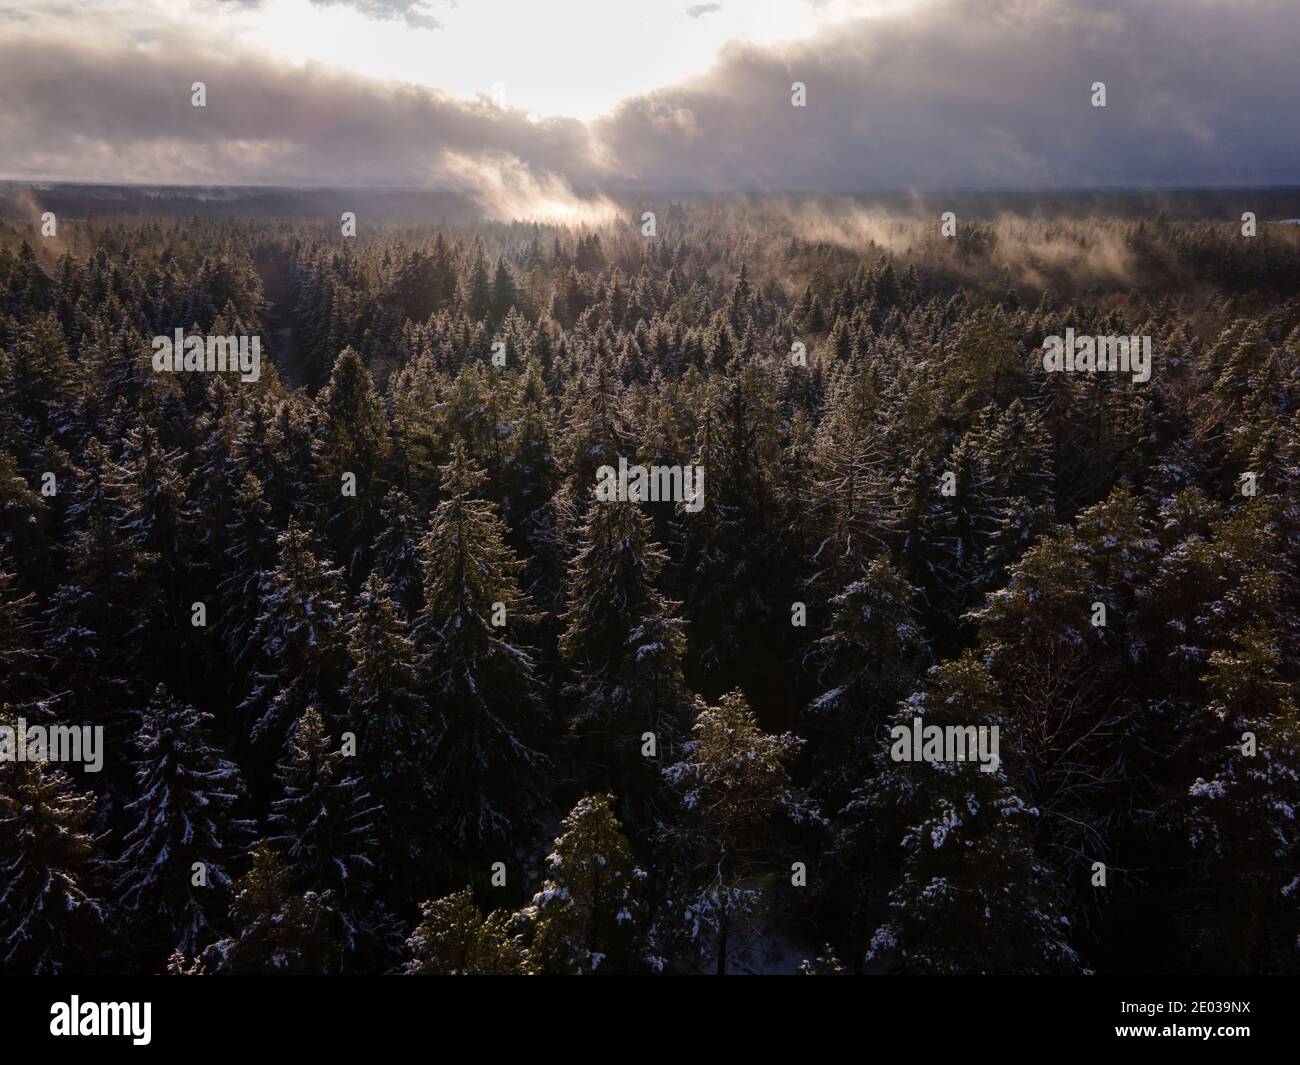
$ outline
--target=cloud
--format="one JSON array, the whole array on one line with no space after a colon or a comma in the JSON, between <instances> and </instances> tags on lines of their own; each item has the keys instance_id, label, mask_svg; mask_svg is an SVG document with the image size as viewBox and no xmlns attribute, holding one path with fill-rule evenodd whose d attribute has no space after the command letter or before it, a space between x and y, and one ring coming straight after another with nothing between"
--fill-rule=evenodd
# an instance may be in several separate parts
<instances>
[{"instance_id":1,"label":"cloud","mask_svg":"<svg viewBox=\"0 0 1300 1065\"><path fill-rule=\"evenodd\" d=\"M581 122L557 117L531 123L523 112L498 108L485 100L460 101L428 88L373 80L327 68L286 66L256 52L223 50L170 30L143 44L24 40L16 34L0 43L0 98L18 103L0 123L0 158L6 177L157 184L252 184L362 186L463 186L472 182L463 160L474 157L487 170L502 164L512 174L535 172L552 184L559 180L582 195L595 191L590 132ZM200 80L206 87L206 107L191 106L191 85Z\"/></svg>"},{"instance_id":2,"label":"cloud","mask_svg":"<svg viewBox=\"0 0 1300 1065\"><path fill-rule=\"evenodd\" d=\"M849 192L918 188L1294 183L1300 180L1300 139L1293 134L1300 73L1291 51L1300 34L1300 4L1258 0L935 0L913 9L838 23L809 40L780 47L731 45L702 78L630 98L591 124L563 117L542 118L404 83L375 80L325 67L291 65L229 41L212 43L167 22L148 35L51 35L17 26L0 37L0 177L141 183L426 186L463 190L514 210L534 196L559 213L624 193L759 190ZM190 107L190 84L206 82L208 106ZM791 83L807 86L807 107L791 107ZM1107 107L1093 108L1091 85L1106 82ZM384 8L406 13L413 6L390 2Z\"/></svg>"},{"instance_id":3,"label":"cloud","mask_svg":"<svg viewBox=\"0 0 1300 1065\"><path fill-rule=\"evenodd\" d=\"M840 24L809 41L782 48L730 47L705 77L626 101L595 124L596 135L627 176L644 187L846 190L909 188L1292 182L1300 180L1300 140L1290 133L1300 74L1290 50L1300 37L1300 6L1266 0L943 0L906 12ZM1091 85L1100 80L1107 85L1107 107L1093 107ZM791 84L806 84L807 107L791 107Z\"/></svg>"},{"instance_id":4,"label":"cloud","mask_svg":"<svg viewBox=\"0 0 1300 1065\"><path fill-rule=\"evenodd\" d=\"M366 17L378 20L404 20L410 28L436 30L443 28L443 24L428 12L432 5L425 0L309 0L313 5L322 7L333 6L344 6L353 8Z\"/></svg>"},{"instance_id":5,"label":"cloud","mask_svg":"<svg viewBox=\"0 0 1300 1065\"><path fill-rule=\"evenodd\" d=\"M720 3L705 3L688 6L684 11L690 18L697 19L708 14L721 11L724 6Z\"/></svg>"}]
</instances>

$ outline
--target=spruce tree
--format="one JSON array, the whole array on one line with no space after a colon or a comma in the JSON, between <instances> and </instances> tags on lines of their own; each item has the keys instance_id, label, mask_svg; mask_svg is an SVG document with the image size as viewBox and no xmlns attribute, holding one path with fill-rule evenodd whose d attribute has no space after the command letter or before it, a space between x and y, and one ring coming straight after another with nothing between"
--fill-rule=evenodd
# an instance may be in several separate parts
<instances>
[{"instance_id":1,"label":"spruce tree","mask_svg":"<svg viewBox=\"0 0 1300 1065\"><path fill-rule=\"evenodd\" d=\"M422 545L425 601L414 627L424 688L438 718L432 760L432 820L450 844L470 851L520 838L536 816L548 760L533 747L542 711L531 653L510 634L532 620L531 605L517 584L522 565L505 544L505 530L494 505L476 497L486 477L457 441L449 463L441 467L444 501L436 510Z\"/></svg>"},{"instance_id":2,"label":"spruce tree","mask_svg":"<svg viewBox=\"0 0 1300 1065\"><path fill-rule=\"evenodd\" d=\"M647 916L646 891L650 875L636 865L629 845L613 812L614 797L593 795L582 798L561 822L561 831L547 860L548 876L522 915L531 927L527 962L531 972L570 974L593 973L622 973L645 970L650 964L643 930Z\"/></svg>"},{"instance_id":3,"label":"spruce tree","mask_svg":"<svg viewBox=\"0 0 1300 1065\"><path fill-rule=\"evenodd\" d=\"M826 634L817 640L811 652L824 689L806 711L816 742L815 756L831 795L842 798L844 787L856 779L869 758L884 719L892 713L894 705L912 689L930 660L912 587L885 557L871 562L864 577L852 583L830 601L831 612Z\"/></svg>"},{"instance_id":4,"label":"spruce tree","mask_svg":"<svg viewBox=\"0 0 1300 1065\"><path fill-rule=\"evenodd\" d=\"M349 968L373 966L398 947L392 920L373 898L373 884L379 872L380 823L385 813L366 792L345 756L327 733L320 714L310 707L296 722L276 773L281 797L272 802L266 842L282 855L285 870L294 888L332 897L339 924L338 936Z\"/></svg>"},{"instance_id":5,"label":"spruce tree","mask_svg":"<svg viewBox=\"0 0 1300 1065\"><path fill-rule=\"evenodd\" d=\"M415 615L423 601L422 570L418 549L421 532L413 501L397 488L390 488L383 501L381 528L372 546L373 574L383 579L404 618L409 621Z\"/></svg>"},{"instance_id":6,"label":"spruce tree","mask_svg":"<svg viewBox=\"0 0 1300 1065\"><path fill-rule=\"evenodd\" d=\"M69 692L70 708L82 722L102 725L115 734L131 729L134 712L147 693L138 667L146 628L136 609L157 602L149 594L148 572L156 560L123 543L120 533L123 512L112 484L117 472L107 449L94 439L88 442L76 480L75 496L66 516L71 536L66 580L52 596L46 614L52 660L51 675L59 677L59 686ZM157 610L146 609L145 616L157 616Z\"/></svg>"},{"instance_id":7,"label":"spruce tree","mask_svg":"<svg viewBox=\"0 0 1300 1065\"><path fill-rule=\"evenodd\" d=\"M755 874L778 867L778 823L807 824L821 821L816 808L790 778L790 764L804 742L792 734L763 734L744 696L738 691L726 694L716 706L701 705L682 759L663 772L678 798L678 817L666 829L663 842L672 877L664 912L674 921L658 938L674 938L687 957L695 957L719 976L740 962L757 935L763 915L764 894L752 885Z\"/></svg>"},{"instance_id":8,"label":"spruce tree","mask_svg":"<svg viewBox=\"0 0 1300 1065\"><path fill-rule=\"evenodd\" d=\"M337 706L346 668L343 641L344 596L340 570L328 566L312 552L309 534L293 520L286 531L276 538L280 556L274 567L263 572L259 584L261 609L245 652L256 663L251 674L252 689L237 711L248 735L254 744L280 743L291 723L309 706L325 707L332 714Z\"/></svg>"},{"instance_id":9,"label":"spruce tree","mask_svg":"<svg viewBox=\"0 0 1300 1065\"><path fill-rule=\"evenodd\" d=\"M338 973L342 968L341 947L336 937L338 922L330 894L295 893L279 856L262 840L250 852L250 868L236 883L230 915L237 932L208 946L190 963L181 951L173 955L168 970L181 974L290 975Z\"/></svg>"},{"instance_id":10,"label":"spruce tree","mask_svg":"<svg viewBox=\"0 0 1300 1065\"><path fill-rule=\"evenodd\" d=\"M390 448L388 421L379 395L364 363L351 347L339 353L328 383L316 398L320 426L313 442L321 525L335 554L358 581L367 561L368 548L379 527L380 509L387 487L384 481ZM355 495L344 494L345 487L355 491Z\"/></svg>"},{"instance_id":11,"label":"spruce tree","mask_svg":"<svg viewBox=\"0 0 1300 1065\"><path fill-rule=\"evenodd\" d=\"M192 648L191 603L203 599L200 571L193 561L197 553L192 512L187 503L188 479L181 471L181 453L163 449L156 432L149 428L129 430L123 443L123 459L114 469L111 485L120 512L115 533L118 543L134 554L140 591L132 605L139 649L129 657L145 680L164 680L174 685L188 684L188 666Z\"/></svg>"},{"instance_id":12,"label":"spruce tree","mask_svg":"<svg viewBox=\"0 0 1300 1065\"><path fill-rule=\"evenodd\" d=\"M101 971L107 968L114 943L112 910L105 897L103 863L91 826L96 813L93 793L77 791L67 773L50 761L20 761L0 758L0 971L12 974L35 975ZM17 715L7 704L0 715L0 724L11 730L17 726Z\"/></svg>"},{"instance_id":13,"label":"spruce tree","mask_svg":"<svg viewBox=\"0 0 1300 1065\"><path fill-rule=\"evenodd\" d=\"M132 826L123 836L123 849L116 863L115 894L139 934L138 945L144 957L162 959L174 948L192 954L206 945L222 929L226 891L242 848L252 835L253 823L237 816L245 794L238 768L214 746L209 734L211 715L179 702L160 684L141 715L141 725L136 740L136 797L123 809Z\"/></svg>"},{"instance_id":14,"label":"spruce tree","mask_svg":"<svg viewBox=\"0 0 1300 1065\"><path fill-rule=\"evenodd\" d=\"M394 867L398 893L424 880L439 838L424 813L434 793L433 756L439 722L426 701L417 670L415 649L405 622L393 604L387 585L373 573L357 598L348 633L348 649L353 664L344 693L347 700L347 718L358 737L358 768L368 791L384 809L379 828L387 861Z\"/></svg>"},{"instance_id":15,"label":"spruce tree","mask_svg":"<svg viewBox=\"0 0 1300 1065\"><path fill-rule=\"evenodd\" d=\"M403 969L406 975L511 975L524 973L526 954L517 934L508 929L509 915L497 910L485 919L474 902L472 892L468 888L448 896L424 903L421 909L423 918L406 943L412 956Z\"/></svg>"},{"instance_id":16,"label":"spruce tree","mask_svg":"<svg viewBox=\"0 0 1300 1065\"><path fill-rule=\"evenodd\" d=\"M897 881L888 895L893 916L875 931L865 956L909 973L1043 973L1080 971L1084 966L1070 940L1071 924L1056 906L1052 870L1033 852L1036 812L1008 783L1014 755L1001 749L1009 764L987 773L985 763L972 759L962 762L893 760L898 744L912 744L909 734L900 740L889 736L890 755L877 757L881 770L851 806L850 811L875 822L873 828L902 858ZM1001 735L1008 731L996 686L982 663L969 653L936 668L924 690L901 703L893 723L910 728L918 716L926 727L999 727Z\"/></svg>"},{"instance_id":17,"label":"spruce tree","mask_svg":"<svg viewBox=\"0 0 1300 1065\"><path fill-rule=\"evenodd\" d=\"M559 648L571 678L564 691L573 706L570 726L587 780L604 787L618 786L639 829L650 824L653 797L659 786L657 767L670 755L685 729L691 702L680 669L686 641L676 605L661 594L656 586L668 556L649 539L649 522L633 502L595 504L588 513L579 550L570 567L568 602ZM647 743L653 743L653 755L643 753Z\"/></svg>"}]
</instances>

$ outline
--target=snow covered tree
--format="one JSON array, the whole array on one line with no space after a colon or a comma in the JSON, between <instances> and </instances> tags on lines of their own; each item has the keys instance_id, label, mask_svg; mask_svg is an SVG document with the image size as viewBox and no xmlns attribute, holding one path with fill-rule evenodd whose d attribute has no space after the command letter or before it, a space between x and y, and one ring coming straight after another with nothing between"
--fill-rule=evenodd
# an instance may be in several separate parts
<instances>
[{"instance_id":1,"label":"snow covered tree","mask_svg":"<svg viewBox=\"0 0 1300 1065\"><path fill-rule=\"evenodd\" d=\"M988 488L991 530L986 548L986 559L992 583L997 583L1008 566L1021 556L1039 535L1049 530L1054 522L1053 486L1055 475L1052 441L1043 419L1037 411L1027 408L1017 397L997 418L983 436L981 450L984 463L992 479Z\"/></svg>"},{"instance_id":2,"label":"snow covered tree","mask_svg":"<svg viewBox=\"0 0 1300 1065\"><path fill-rule=\"evenodd\" d=\"M96 811L93 793L76 791L66 773L48 761L20 761L0 759L0 973L40 975L103 970L109 967L109 950L113 945L111 909L103 894L103 865L90 829ZM0 715L0 725L15 728L17 717L6 704Z\"/></svg>"},{"instance_id":3,"label":"snow covered tree","mask_svg":"<svg viewBox=\"0 0 1300 1065\"><path fill-rule=\"evenodd\" d=\"M48 528L50 516L42 498L29 484L13 455L0 451L0 550L8 551L15 564L15 575L23 587L30 589L47 587L53 576L50 572L51 543ZM16 567L19 561L23 562L22 573Z\"/></svg>"},{"instance_id":4,"label":"snow covered tree","mask_svg":"<svg viewBox=\"0 0 1300 1065\"><path fill-rule=\"evenodd\" d=\"M664 841L673 877L664 911L681 923L666 932L679 938L689 954L711 964L717 975L724 975L758 933L764 899L755 878L779 865L777 826L782 820L795 825L819 822L821 815L790 778L790 764L804 742L792 734L771 735L761 732L743 695L738 691L726 694L716 706L701 705L682 760L663 771L680 804L678 819L667 829Z\"/></svg>"},{"instance_id":5,"label":"snow covered tree","mask_svg":"<svg viewBox=\"0 0 1300 1065\"><path fill-rule=\"evenodd\" d=\"M531 605L517 585L521 564L505 544L505 530L494 505L475 496L486 477L457 441L449 463L441 467L444 501L436 510L422 544L425 602L413 626L424 687L438 720L431 767L432 822L451 845L471 850L512 840L535 818L547 759L531 745L540 723L541 706L531 653L506 635L532 619ZM494 616L506 622L494 626Z\"/></svg>"},{"instance_id":6,"label":"snow covered tree","mask_svg":"<svg viewBox=\"0 0 1300 1065\"><path fill-rule=\"evenodd\" d=\"M477 322L488 319L492 312L492 291L486 262L481 243L476 241L476 254L469 273L465 277L462 298L470 317Z\"/></svg>"},{"instance_id":7,"label":"snow covered tree","mask_svg":"<svg viewBox=\"0 0 1300 1065\"><path fill-rule=\"evenodd\" d=\"M1189 913L1183 927L1192 965L1234 972L1300 973L1300 940L1293 934L1300 911L1300 835L1294 815L1294 800L1300 775L1300 713L1277 631L1253 623L1234 637L1231 648L1211 652L1207 680L1211 700L1204 712L1207 722L1200 730L1214 736L1201 761L1207 771L1189 786L1184 803L1186 830L1195 853Z\"/></svg>"},{"instance_id":8,"label":"snow covered tree","mask_svg":"<svg viewBox=\"0 0 1300 1065\"><path fill-rule=\"evenodd\" d=\"M777 597L784 579L774 563L783 559L776 533L782 516L774 483L780 452L776 427L764 413L775 407L776 377L752 364L734 364L710 377L697 401L702 408L690 450L692 464L704 470L705 490L693 513L679 509L677 534L681 539L680 586L692 632L690 651L696 686L706 684L710 695L777 660L781 649L769 645L773 619L790 597ZM739 649L760 648L773 653L759 655L759 663ZM766 572L761 588L749 575Z\"/></svg>"},{"instance_id":9,"label":"snow covered tree","mask_svg":"<svg viewBox=\"0 0 1300 1065\"><path fill-rule=\"evenodd\" d=\"M41 695L48 694L48 686L44 678L46 664L41 646L40 629L35 613L35 594L21 595L15 585L15 574L8 567L11 560L4 546L0 544L0 676L5 677L5 697L20 709Z\"/></svg>"},{"instance_id":10,"label":"snow covered tree","mask_svg":"<svg viewBox=\"0 0 1300 1065\"><path fill-rule=\"evenodd\" d=\"M532 358L526 363L518 384L517 415L510 458L506 471L504 516L511 529L513 543L522 550L542 519L539 512L546 506L559 480L554 438L552 404L538 359Z\"/></svg>"},{"instance_id":11,"label":"snow covered tree","mask_svg":"<svg viewBox=\"0 0 1300 1065\"><path fill-rule=\"evenodd\" d=\"M633 502L615 502L593 505L585 521L581 546L570 567L568 606L558 648L572 678L565 690L574 707L570 723L588 780L608 789L617 782L639 827L649 824L653 795L658 789L658 759L669 754L684 730L691 704L679 663L686 647L682 623L676 616L677 606L655 588L667 559L665 553L649 539L649 521ZM657 756L648 759L642 752L647 732L654 734Z\"/></svg>"},{"instance_id":12,"label":"snow covered tree","mask_svg":"<svg viewBox=\"0 0 1300 1065\"><path fill-rule=\"evenodd\" d=\"M249 652L255 664L252 674L253 689L238 709L254 744L280 741L290 725L309 706L335 708L346 670L343 625L344 596L340 570L326 565L312 552L310 534L292 520L287 530L276 538L280 556L274 568L263 572L259 585L261 611L249 641Z\"/></svg>"},{"instance_id":13,"label":"snow covered tree","mask_svg":"<svg viewBox=\"0 0 1300 1065\"><path fill-rule=\"evenodd\" d=\"M220 932L232 866L253 834L253 823L236 816L245 792L238 768L213 745L209 735L211 715L179 702L160 684L142 714L134 766L137 785L136 797L123 810L134 826L123 835L123 849L116 863L115 894L119 904L130 917L142 955L160 960L174 949L193 954ZM196 885L194 863L202 863L203 882Z\"/></svg>"},{"instance_id":14,"label":"snow covered tree","mask_svg":"<svg viewBox=\"0 0 1300 1065\"><path fill-rule=\"evenodd\" d=\"M225 531L225 560L230 572L219 584L220 610L215 627L220 634L236 674L240 674L255 660L260 650L253 637L262 606L260 586L265 572L274 566L276 554L276 532L271 522L271 511L264 499L261 485L253 474L246 474L239 488L234 503L232 519Z\"/></svg>"},{"instance_id":15,"label":"snow covered tree","mask_svg":"<svg viewBox=\"0 0 1300 1065\"><path fill-rule=\"evenodd\" d=\"M278 854L263 840L250 851L251 867L235 884L235 896L229 911L238 932L209 945L191 963L178 951L168 967L174 972L189 974L276 975L338 973L341 968L341 948L334 935L339 924L330 894L295 894Z\"/></svg>"},{"instance_id":16,"label":"snow covered tree","mask_svg":"<svg viewBox=\"0 0 1300 1065\"><path fill-rule=\"evenodd\" d=\"M649 874L635 864L631 849L613 812L614 797L593 795L582 798L561 822L561 831L547 860L548 877L521 915L531 927L527 963L531 972L570 974L642 971L650 964L643 931L647 916L645 897Z\"/></svg>"},{"instance_id":17,"label":"snow covered tree","mask_svg":"<svg viewBox=\"0 0 1300 1065\"><path fill-rule=\"evenodd\" d=\"M881 959L909 973L1019 973L1078 972L1083 965L1070 941L1071 925L1057 907L1050 869L1033 853L1035 811L1010 786L1006 767L988 773L981 761L895 761L882 754L889 739L882 737L881 770L846 811L876 822L873 830L903 847L898 881L888 895L894 916L876 931L866 952L868 960ZM1007 727L996 688L984 665L970 654L935 668L925 689L900 704L894 723L910 727L917 716L928 727Z\"/></svg>"},{"instance_id":18,"label":"snow covered tree","mask_svg":"<svg viewBox=\"0 0 1300 1065\"><path fill-rule=\"evenodd\" d=\"M345 690L349 720L358 735L358 770L369 792L384 809L380 829L388 862L395 867L399 883L414 882L424 878L437 837L424 814L434 790L431 766L438 722L425 700L416 669L414 645L382 579L372 573L359 594L349 623L348 648L353 664Z\"/></svg>"},{"instance_id":19,"label":"snow covered tree","mask_svg":"<svg viewBox=\"0 0 1300 1065\"><path fill-rule=\"evenodd\" d=\"M390 589L395 602L407 620L413 618L423 601L422 570L418 549L421 533L414 505L408 496L396 488L390 488L382 506L381 529L372 545L373 573L379 575Z\"/></svg>"},{"instance_id":20,"label":"snow covered tree","mask_svg":"<svg viewBox=\"0 0 1300 1065\"><path fill-rule=\"evenodd\" d=\"M912 586L885 557L871 562L865 575L833 598L827 633L818 639L809 655L819 664L824 691L809 705L806 713L816 741L815 756L833 796L842 797L843 788L856 781L864 765L868 764L882 721L913 687L929 660Z\"/></svg>"},{"instance_id":21,"label":"snow covered tree","mask_svg":"<svg viewBox=\"0 0 1300 1065\"><path fill-rule=\"evenodd\" d=\"M119 545L134 553L140 589L131 606L136 624L138 650L130 659L145 681L165 681L174 685L189 684L189 661L194 630L190 623L190 603L197 598L194 558L197 554L192 515L187 506L188 478L182 473L180 451L163 449L157 433L151 428L129 429L122 446L122 462L113 468L111 487L120 510L114 534Z\"/></svg>"},{"instance_id":22,"label":"snow covered tree","mask_svg":"<svg viewBox=\"0 0 1300 1065\"><path fill-rule=\"evenodd\" d=\"M566 481L583 515L594 498L593 487L596 483L596 470L605 465L617 468L620 455L626 457L631 452L624 416L619 407L616 381L605 359L598 356L589 369L575 376L562 395L560 417L562 446L558 454L560 469L567 472Z\"/></svg>"},{"instance_id":23,"label":"snow covered tree","mask_svg":"<svg viewBox=\"0 0 1300 1065\"><path fill-rule=\"evenodd\" d=\"M7 439L6 446L13 448L21 442L23 457L27 457L50 436L66 440L73 431L75 393L72 367L63 330L54 314L37 314L23 329L10 357L0 363L0 400L13 420L16 436Z\"/></svg>"},{"instance_id":24,"label":"snow covered tree","mask_svg":"<svg viewBox=\"0 0 1300 1065\"><path fill-rule=\"evenodd\" d=\"M889 457L881 445L881 432L877 421L879 404L874 384L868 375L839 372L832 386L827 414L818 427L810 459L812 463L814 526L822 535L812 558L817 570L811 584L834 595L861 576L886 543L898 519L889 470Z\"/></svg>"},{"instance_id":25,"label":"snow covered tree","mask_svg":"<svg viewBox=\"0 0 1300 1065\"><path fill-rule=\"evenodd\" d=\"M499 258L496 264L494 276L491 303L492 319L497 322L503 321L515 304L517 296L515 283L504 260Z\"/></svg>"},{"instance_id":26,"label":"snow covered tree","mask_svg":"<svg viewBox=\"0 0 1300 1065\"><path fill-rule=\"evenodd\" d=\"M121 542L122 509L113 491L114 466L107 448L93 439L86 444L67 521L74 531L68 550L67 581L52 595L46 614L52 660L51 673L69 693L69 712L85 723L99 724L114 731L131 729L134 710L147 693L136 665L141 649L142 624L136 608L149 602L146 568L154 562Z\"/></svg>"},{"instance_id":27,"label":"snow covered tree","mask_svg":"<svg viewBox=\"0 0 1300 1065\"><path fill-rule=\"evenodd\" d=\"M349 572L356 577L363 570L370 543L378 531L381 505L387 490L384 480L390 447L388 422L381 398L376 391L369 372L359 355L349 346L339 354L328 382L316 398L319 421L318 433L313 441L321 524L336 557L345 561ZM350 473L355 479L355 496L343 495L342 477Z\"/></svg>"},{"instance_id":28,"label":"snow covered tree","mask_svg":"<svg viewBox=\"0 0 1300 1065\"><path fill-rule=\"evenodd\" d=\"M406 942L412 956L403 969L406 975L511 975L524 973L526 953L517 935L508 930L510 915L496 910L485 919L474 902L472 892L468 888L448 896L424 903L422 908L423 919Z\"/></svg>"},{"instance_id":29,"label":"snow covered tree","mask_svg":"<svg viewBox=\"0 0 1300 1065\"><path fill-rule=\"evenodd\" d=\"M361 779L349 772L349 761L331 739L319 714L310 707L299 719L290 734L287 751L276 769L281 796L272 802L266 843L280 851L291 884L299 890L331 895L339 924L338 938L350 962L354 957L362 970L398 947L392 920L372 897L380 844L379 824L385 812L366 793Z\"/></svg>"}]
</instances>

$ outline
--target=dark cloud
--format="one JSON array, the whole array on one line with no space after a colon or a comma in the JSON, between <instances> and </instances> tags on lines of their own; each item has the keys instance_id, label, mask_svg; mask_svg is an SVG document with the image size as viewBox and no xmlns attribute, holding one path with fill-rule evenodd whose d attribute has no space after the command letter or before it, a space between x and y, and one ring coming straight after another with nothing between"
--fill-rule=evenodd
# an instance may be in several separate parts
<instances>
[{"instance_id":1,"label":"dark cloud","mask_svg":"<svg viewBox=\"0 0 1300 1065\"><path fill-rule=\"evenodd\" d=\"M685 9L685 13L693 19L697 19L707 14L713 13L722 10L723 5L720 3L706 3L689 6Z\"/></svg>"},{"instance_id":2,"label":"dark cloud","mask_svg":"<svg viewBox=\"0 0 1300 1065\"><path fill-rule=\"evenodd\" d=\"M806 43L778 49L733 46L705 78L626 101L596 125L596 135L627 176L648 187L857 190L908 187L1251 183L1300 181L1300 140L1294 133L1300 74L1293 47L1300 38L1300 5L1269 0L945 0L905 15L855 21ZM1091 85L1100 80L1107 86L1107 107L1091 106ZM791 107L791 84L805 82L807 107Z\"/></svg>"},{"instance_id":3,"label":"dark cloud","mask_svg":"<svg viewBox=\"0 0 1300 1065\"><path fill-rule=\"evenodd\" d=\"M377 81L321 68L300 68L168 33L133 43L24 37L20 29L0 37L0 177L155 183L475 186L584 196L628 190L701 191L728 189L847 191L912 188L1289 183L1300 182L1300 145L1294 119L1300 76L1293 49L1300 36L1300 4L1255 0L940 0L913 12L840 24L814 39L780 48L730 46L707 76L629 100L591 125L567 118L531 123L522 113L452 98L427 88ZM190 107L191 82L206 82L208 107ZM1091 85L1105 81L1108 107L1091 107ZM806 84L807 107L791 107L791 83Z\"/></svg>"},{"instance_id":4,"label":"dark cloud","mask_svg":"<svg viewBox=\"0 0 1300 1065\"><path fill-rule=\"evenodd\" d=\"M9 117L0 123L0 165L6 177L197 184L424 185L465 180L465 159L497 159L518 174L541 180L562 174L580 189L594 187L589 130L579 121L559 118L533 124L522 112L497 108L485 100L467 103L423 87L377 81L318 67L294 68L254 54L222 51L188 37L164 35L134 46L10 38L0 41L0 98L7 102ZM191 85L198 80L206 85L206 107L191 106Z\"/></svg>"}]
</instances>

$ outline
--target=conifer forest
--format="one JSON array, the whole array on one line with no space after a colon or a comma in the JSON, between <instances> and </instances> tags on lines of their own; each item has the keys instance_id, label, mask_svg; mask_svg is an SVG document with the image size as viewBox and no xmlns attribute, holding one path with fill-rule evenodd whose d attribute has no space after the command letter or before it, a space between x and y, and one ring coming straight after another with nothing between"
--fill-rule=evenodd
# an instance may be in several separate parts
<instances>
[{"instance_id":1,"label":"conifer forest","mask_svg":"<svg viewBox=\"0 0 1300 1065\"><path fill-rule=\"evenodd\" d=\"M661 239L626 224L590 230L531 224L396 228L349 244L314 224L142 218L80 225L55 257L10 226L0 258L0 608L7 725L103 727L99 771L35 761L0 762L0 943L7 972L757 972L777 962L812 973L1121 970L1159 956L1170 969L1295 972L1300 839L1294 817L1300 754L1297 710L1300 247L1295 229L1262 234L1242 251L1231 226L1164 221L970 225L952 243L902 223L859 248L809 237L773 208L670 205ZM1151 337L1151 376L1045 373L1038 351L1064 322L1099 336L1133 328ZM185 333L262 336L261 373L154 373L149 338L181 322ZM897 761L892 728L924 724L998 726L995 760ZM598 499L599 468L698 468L703 503ZM1103 244L1125 273L1083 278L1061 248L1083 263Z\"/></svg>"},{"instance_id":2,"label":"conifer forest","mask_svg":"<svg viewBox=\"0 0 1300 1065\"><path fill-rule=\"evenodd\" d=\"M934 155L901 90L866 133L839 108L869 32L828 19L857 0L771 7L828 28L798 45L722 45L710 74L609 105L591 88L592 117L566 118L515 70L507 101L456 102L456 47L437 89L393 88L309 65L291 76L250 57L136 46L115 68L113 36L144 0L122 0L71 94L28 62L39 11L0 21L0 186L0 975L507 975L1298 974L1300 967L1300 155L1273 99L1274 154L1251 138L1266 88L1300 81L1273 63L1286 4L1254 18L1219 0L1153 0L1142 8L1169 33L1187 3L1186 40L1239 17L1249 77L1226 60L1192 125L1134 119L1179 100L1177 47L1147 83L1064 57L1069 86L1035 93L1037 69L1016 74L1015 147L981 126ZM988 64L989 99L916 76L917 107L978 109L1000 92L992 0L924 0L958 22L873 14L881 70L969 72L965 40ZM393 77L407 77L402 41L475 33L466 4L303 4L301 54L313 60L312 18L388 37ZM1082 25L1148 31L1122 0L1007 0L1006 49ZM730 34L731 2L677 11L678 33ZM216 26L282 9L192 0ZM441 131L434 179L411 177L426 122ZM1044 137L1121 148L1054 156Z\"/></svg>"}]
</instances>

